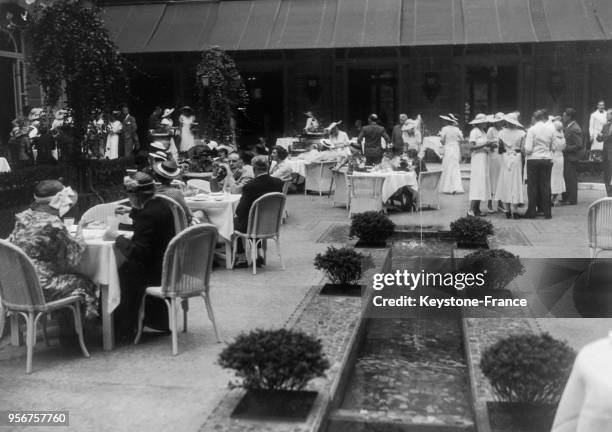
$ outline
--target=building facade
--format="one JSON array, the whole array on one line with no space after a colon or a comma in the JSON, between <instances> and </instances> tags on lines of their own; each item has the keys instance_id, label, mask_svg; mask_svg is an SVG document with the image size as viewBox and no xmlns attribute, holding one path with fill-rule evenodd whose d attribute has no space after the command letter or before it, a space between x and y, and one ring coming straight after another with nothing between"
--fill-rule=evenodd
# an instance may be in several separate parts
<instances>
[{"instance_id":1,"label":"building facade","mask_svg":"<svg viewBox=\"0 0 612 432\"><path fill-rule=\"evenodd\" d=\"M155 105L174 107L199 105L195 71L203 49L218 45L233 55L249 91L251 103L238 119L245 140L252 140L257 136L275 137L294 134L304 128L305 111L314 111L324 124L342 119L344 130L351 131L356 120L365 121L368 114L375 111L389 128L400 114L422 115L427 131L435 134L439 127L438 114L452 112L466 120L480 112L521 111L523 123L528 123L531 111L542 107L559 114L568 105L576 108L584 125L599 98L612 105L612 37L612 3L608 0L380 0L193 0L157 1L118 0L105 2L102 16L112 38L134 67L128 100L140 124L144 123ZM0 83L0 89L15 99L11 113L3 113L2 123L30 98L30 102L40 100L34 90L24 94L23 48L4 44L0 49L2 76L11 76L13 81Z\"/></svg>"}]
</instances>

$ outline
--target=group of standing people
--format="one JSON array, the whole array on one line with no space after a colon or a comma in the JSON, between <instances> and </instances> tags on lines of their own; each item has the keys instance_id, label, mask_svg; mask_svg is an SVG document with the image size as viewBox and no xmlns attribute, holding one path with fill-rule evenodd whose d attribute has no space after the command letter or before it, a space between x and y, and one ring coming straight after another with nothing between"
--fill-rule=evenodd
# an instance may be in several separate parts
<instances>
[{"instance_id":1,"label":"group of standing people","mask_svg":"<svg viewBox=\"0 0 612 432\"><path fill-rule=\"evenodd\" d=\"M481 210L481 203L485 201L489 213L500 211L505 212L507 218L535 218L539 212L547 219L551 218L551 206L556 205L577 205L577 164L584 150L582 130L576 121L576 111L572 108L567 108L560 117L549 116L545 110L538 110L533 114L530 127L526 129L519 121L519 113L487 115L479 114L469 123L472 127L468 138L471 157L469 193L470 205L468 216L486 216ZM439 190L444 194L464 193L459 163L461 159L460 145L464 138L457 118L452 114L439 116L447 123L440 132L441 142L445 147ZM526 178L528 210L522 215L517 211L525 202L523 183Z\"/></svg>"}]
</instances>

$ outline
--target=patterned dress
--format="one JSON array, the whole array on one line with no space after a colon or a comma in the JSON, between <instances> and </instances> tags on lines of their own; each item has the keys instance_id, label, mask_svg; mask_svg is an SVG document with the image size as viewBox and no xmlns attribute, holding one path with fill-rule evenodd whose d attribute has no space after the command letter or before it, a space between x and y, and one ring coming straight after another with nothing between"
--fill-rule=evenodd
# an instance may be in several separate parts
<instances>
[{"instance_id":1,"label":"patterned dress","mask_svg":"<svg viewBox=\"0 0 612 432\"><path fill-rule=\"evenodd\" d=\"M31 210L27 210L16 215L16 223L13 231L9 237L9 241L22 249L33 261L39 277L39 281L46 300L51 301L72 295L81 295L85 300L86 307L85 314L86 319L92 319L98 316L97 305L98 298L97 287L91 280L84 276L76 273L75 267L77 266L86 247L82 241L71 236L59 217L45 212Z\"/></svg>"}]
</instances>

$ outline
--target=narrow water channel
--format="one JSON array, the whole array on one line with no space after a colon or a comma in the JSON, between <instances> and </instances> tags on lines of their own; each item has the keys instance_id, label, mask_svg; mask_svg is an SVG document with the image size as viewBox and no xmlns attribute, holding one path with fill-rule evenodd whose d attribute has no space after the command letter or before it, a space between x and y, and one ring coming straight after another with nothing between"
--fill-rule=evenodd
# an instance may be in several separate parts
<instances>
[{"instance_id":1,"label":"narrow water channel","mask_svg":"<svg viewBox=\"0 0 612 432\"><path fill-rule=\"evenodd\" d=\"M408 431L419 430L426 425L434 426L433 430L474 430L467 366L465 360L460 318L458 313L449 313L442 316L428 316L426 312L420 313L416 316L401 318L368 318L364 336L339 409L331 417L328 432ZM423 264L426 271L441 271L449 268L452 242L438 238L426 238L422 244L418 238L395 240L393 248L393 270L400 269L420 270L419 264Z\"/></svg>"}]
</instances>

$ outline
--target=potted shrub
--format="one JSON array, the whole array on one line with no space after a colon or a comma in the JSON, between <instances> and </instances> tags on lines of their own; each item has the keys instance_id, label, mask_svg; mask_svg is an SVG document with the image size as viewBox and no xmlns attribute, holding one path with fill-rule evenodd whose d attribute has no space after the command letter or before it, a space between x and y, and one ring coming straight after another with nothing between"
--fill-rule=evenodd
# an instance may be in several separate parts
<instances>
[{"instance_id":1,"label":"potted shrub","mask_svg":"<svg viewBox=\"0 0 612 432\"><path fill-rule=\"evenodd\" d=\"M483 298L488 295L500 298L512 298L511 291L506 289L507 285L518 276L524 274L525 270L523 265L519 257L503 249L480 249L471 253L463 258L460 267L463 272L476 273L480 272L485 273L485 284L483 287L473 286L469 287L467 291L470 295L476 298Z\"/></svg>"},{"instance_id":2,"label":"potted shrub","mask_svg":"<svg viewBox=\"0 0 612 432\"><path fill-rule=\"evenodd\" d=\"M572 367L576 354L565 342L559 341L546 334L523 334L510 336L500 340L485 350L481 358L480 367L484 375L488 379L495 394L500 401L488 403L489 414L492 430L525 431L541 432L551 429L556 409Z\"/></svg>"},{"instance_id":3,"label":"potted shrub","mask_svg":"<svg viewBox=\"0 0 612 432\"><path fill-rule=\"evenodd\" d=\"M386 247L386 240L393 235L395 228L395 224L391 221L387 215L382 212L372 211L359 213L352 216L350 231L349 236L360 238L355 247Z\"/></svg>"},{"instance_id":4,"label":"potted shrub","mask_svg":"<svg viewBox=\"0 0 612 432\"><path fill-rule=\"evenodd\" d=\"M242 418L295 420L302 421L307 418L317 393L303 390L311 379L324 376L325 371L329 368L329 363L323 353L321 341L299 331L283 329L275 330L258 329L240 335L220 353L218 362L221 367L234 370L241 382L230 383L230 387L242 387L248 390L232 414L233 417Z\"/></svg>"},{"instance_id":5,"label":"potted shrub","mask_svg":"<svg viewBox=\"0 0 612 432\"><path fill-rule=\"evenodd\" d=\"M470 216L465 216L450 223L450 231L457 242L457 246L460 248L472 248L476 249L483 248L488 248L487 240L487 236L493 234L493 226L491 222L480 217Z\"/></svg>"},{"instance_id":6,"label":"potted shrub","mask_svg":"<svg viewBox=\"0 0 612 432\"><path fill-rule=\"evenodd\" d=\"M361 279L362 273L362 263L364 262L365 256L351 248L344 247L338 248L330 246L324 254L316 254L314 261L314 265L316 269L323 270L330 283L325 284L320 293L330 295L339 294L360 296L362 286L357 283Z\"/></svg>"}]
</instances>

